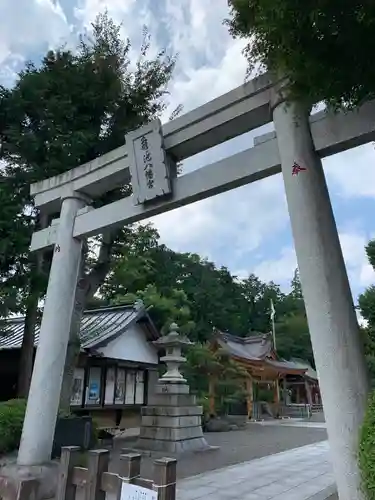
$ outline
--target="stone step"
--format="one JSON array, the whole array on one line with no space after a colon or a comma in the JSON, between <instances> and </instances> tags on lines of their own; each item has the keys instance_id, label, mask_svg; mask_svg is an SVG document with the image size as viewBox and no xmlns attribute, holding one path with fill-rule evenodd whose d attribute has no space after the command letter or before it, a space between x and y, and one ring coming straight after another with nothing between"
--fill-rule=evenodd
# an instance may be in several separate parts
<instances>
[{"instance_id":1,"label":"stone step","mask_svg":"<svg viewBox=\"0 0 375 500\"><path fill-rule=\"evenodd\" d=\"M141 450L145 450L164 453L176 454L176 455L185 453L203 451L209 451L219 449L216 447L210 447L203 437L174 442L170 441L147 439L142 438L138 441L137 445L137 449Z\"/></svg>"},{"instance_id":2,"label":"stone step","mask_svg":"<svg viewBox=\"0 0 375 500\"><path fill-rule=\"evenodd\" d=\"M178 428L144 427L140 427L140 439L145 438L150 440L179 441L190 439L203 437L202 427L198 426L193 427Z\"/></svg>"},{"instance_id":3,"label":"stone step","mask_svg":"<svg viewBox=\"0 0 375 500\"><path fill-rule=\"evenodd\" d=\"M153 402L153 403L149 405L142 408L142 415L160 415L173 416L196 415L203 415L203 407L192 404L185 404L177 407L177 406L162 405Z\"/></svg>"},{"instance_id":4,"label":"stone step","mask_svg":"<svg viewBox=\"0 0 375 500\"><path fill-rule=\"evenodd\" d=\"M201 416L203 413L203 406L198 406L192 405L190 406L173 407L165 406L147 406L142 408L141 412L143 416Z\"/></svg>"},{"instance_id":5,"label":"stone step","mask_svg":"<svg viewBox=\"0 0 375 500\"><path fill-rule=\"evenodd\" d=\"M201 415L185 416L155 416L143 415L141 421L141 427L157 427L178 428L193 427L201 425Z\"/></svg>"},{"instance_id":6,"label":"stone step","mask_svg":"<svg viewBox=\"0 0 375 500\"><path fill-rule=\"evenodd\" d=\"M186 406L196 406L196 396L191 394L155 394L152 398L152 406L169 406L169 407L173 406L177 407Z\"/></svg>"}]
</instances>

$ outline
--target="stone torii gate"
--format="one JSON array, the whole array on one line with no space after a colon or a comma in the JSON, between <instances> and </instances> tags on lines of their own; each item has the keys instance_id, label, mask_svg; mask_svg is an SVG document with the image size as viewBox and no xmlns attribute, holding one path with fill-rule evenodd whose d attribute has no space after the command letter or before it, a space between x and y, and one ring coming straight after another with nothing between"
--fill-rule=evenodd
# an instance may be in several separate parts
<instances>
[{"instance_id":1,"label":"stone torii gate","mask_svg":"<svg viewBox=\"0 0 375 500\"><path fill-rule=\"evenodd\" d=\"M321 112L311 117L307 109L297 103L285 103L281 85L275 85L266 74L162 126L156 121L128 135L124 146L61 175L32 185L31 190L36 206L44 213L60 213L60 217L46 229L34 233L31 245L32 252L54 246L54 251L40 334L18 459L18 465L37 465L49 461L51 451L81 255L82 240L111 228L132 223L282 172L313 348L320 381L334 468L340 500L356 500L361 498L356 457L358 429L363 417L368 391L367 377L358 326L339 240L320 158L375 140L375 103L371 102L350 114ZM185 175L176 177L175 162L186 158L272 121L277 132L257 138L254 147ZM129 181L131 177L134 195L96 209L90 208L90 200Z\"/></svg>"}]
</instances>

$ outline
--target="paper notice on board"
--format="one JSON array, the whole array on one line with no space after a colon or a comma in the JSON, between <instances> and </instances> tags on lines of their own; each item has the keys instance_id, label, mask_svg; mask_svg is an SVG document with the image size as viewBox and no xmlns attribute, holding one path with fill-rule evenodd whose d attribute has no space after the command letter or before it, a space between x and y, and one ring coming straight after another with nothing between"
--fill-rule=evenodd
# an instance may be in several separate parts
<instances>
[{"instance_id":1,"label":"paper notice on board","mask_svg":"<svg viewBox=\"0 0 375 500\"><path fill-rule=\"evenodd\" d=\"M121 500L157 500L157 492L149 489L137 486L123 482L121 492Z\"/></svg>"}]
</instances>

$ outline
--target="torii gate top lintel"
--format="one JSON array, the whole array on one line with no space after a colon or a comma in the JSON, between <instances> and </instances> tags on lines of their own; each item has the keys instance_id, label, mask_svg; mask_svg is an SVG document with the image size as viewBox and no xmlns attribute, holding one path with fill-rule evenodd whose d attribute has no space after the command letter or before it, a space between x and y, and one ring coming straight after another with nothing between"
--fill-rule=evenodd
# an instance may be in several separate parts
<instances>
[{"instance_id":1,"label":"torii gate top lintel","mask_svg":"<svg viewBox=\"0 0 375 500\"><path fill-rule=\"evenodd\" d=\"M268 74L266 73L222 95L163 125L162 130L165 148L175 160L182 160L263 125L272 120L269 105L270 99L269 90L272 84ZM130 178L126 147L125 144L87 163L72 169L60 175L49 178L31 185L30 192L35 198L35 205L41 208L45 212L49 213L58 211L61 198L67 190L72 189L84 192L88 196L95 198L110 190L129 182Z\"/></svg>"},{"instance_id":2,"label":"torii gate top lintel","mask_svg":"<svg viewBox=\"0 0 375 500\"><path fill-rule=\"evenodd\" d=\"M147 161L141 168L143 179L143 192L91 211L88 207L80 210L76 216L73 233L75 237L86 237L101 233L106 229L128 224L204 199L278 173L281 164L275 132L257 137L253 147L184 175L175 178L173 174L173 164L176 159L183 159L270 122L271 118L271 103L275 91L266 74L162 126L158 120L127 134L127 144L74 169L31 186L36 205L45 213L59 213L62 199L74 192L95 198L132 180L134 194L139 167L134 172L134 165L143 161L139 154L147 153L139 142L137 153L134 148L135 141L140 140L142 135L151 131L153 154L159 157L158 163L161 168L157 176L159 180L152 189L145 189L146 177L143 167L147 167ZM337 153L375 139L375 101L367 103L359 109L349 113L332 113L324 111L311 116L310 121L315 148L321 157ZM54 246L59 219L57 219L47 228L34 233L30 247L32 251Z\"/></svg>"}]
</instances>

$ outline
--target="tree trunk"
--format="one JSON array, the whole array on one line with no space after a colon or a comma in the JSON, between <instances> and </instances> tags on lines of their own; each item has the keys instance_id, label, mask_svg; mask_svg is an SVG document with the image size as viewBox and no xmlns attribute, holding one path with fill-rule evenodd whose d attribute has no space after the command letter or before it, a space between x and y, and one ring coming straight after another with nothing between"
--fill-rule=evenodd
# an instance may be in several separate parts
<instances>
[{"instance_id":1,"label":"tree trunk","mask_svg":"<svg viewBox=\"0 0 375 500\"><path fill-rule=\"evenodd\" d=\"M74 371L78 361L80 350L80 342L79 333L81 320L85 302L86 301L84 284L85 278L81 278L77 286L76 295L75 307L73 312L69 338L65 363L63 379L60 398L60 412L67 414L70 412L70 406L71 394L74 377Z\"/></svg>"},{"instance_id":2,"label":"tree trunk","mask_svg":"<svg viewBox=\"0 0 375 500\"><path fill-rule=\"evenodd\" d=\"M29 294L27 300L23 336L21 348L18 380L17 387L17 397L26 399L28 395L32 376L34 356L35 330L38 318L38 303L41 298L43 289L41 285L42 274L45 263L44 252L39 252L33 256L31 268L31 276L29 282ZM38 228L42 229L47 226L48 220L46 216L42 216L37 223Z\"/></svg>"},{"instance_id":3,"label":"tree trunk","mask_svg":"<svg viewBox=\"0 0 375 500\"><path fill-rule=\"evenodd\" d=\"M39 294L35 293L30 293L28 304L26 311L23 336L20 357L19 373L17 391L17 397L27 399L31 380L33 366L35 331L38 314L38 306Z\"/></svg>"},{"instance_id":4,"label":"tree trunk","mask_svg":"<svg viewBox=\"0 0 375 500\"><path fill-rule=\"evenodd\" d=\"M109 233L103 237L102 243L100 249L98 259L92 270L88 275L84 275L85 258L82 259L82 272L81 277L77 285L74 311L72 317L69 342L68 343L60 400L60 411L65 414L70 413L70 404L75 368L77 364L80 352L80 339L79 334L82 315L87 302L92 298L99 288L104 282L110 268L111 253L114 241L118 232L114 233ZM84 249L85 255L88 249Z\"/></svg>"},{"instance_id":5,"label":"tree trunk","mask_svg":"<svg viewBox=\"0 0 375 500\"><path fill-rule=\"evenodd\" d=\"M211 375L209 377L209 416L210 418L215 416L216 415L215 404L215 390L216 382L215 378Z\"/></svg>"}]
</instances>

